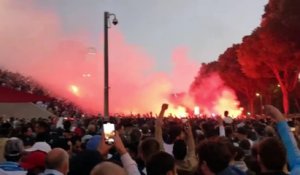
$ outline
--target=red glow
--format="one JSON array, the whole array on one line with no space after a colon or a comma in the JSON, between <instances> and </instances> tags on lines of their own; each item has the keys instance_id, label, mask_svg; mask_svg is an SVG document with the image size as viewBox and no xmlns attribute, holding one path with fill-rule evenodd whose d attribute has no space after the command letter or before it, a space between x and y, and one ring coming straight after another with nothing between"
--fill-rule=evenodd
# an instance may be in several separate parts
<instances>
[{"instance_id":1,"label":"red glow","mask_svg":"<svg viewBox=\"0 0 300 175\"><path fill-rule=\"evenodd\" d=\"M80 34L74 34L75 37L67 38L67 40L61 40L66 37L60 25L61 23L55 15L49 12L39 11L31 7L29 2L22 5L16 5L11 1L0 1L0 17L1 23L4 28L0 28L0 46L1 50L0 55L0 65L10 70L19 72L27 76L31 76L40 83L55 96L57 96L68 99L82 108L88 113L96 114L103 111L103 61L103 54L101 51L93 54L89 54L90 51L89 46L83 44L80 39L87 37ZM215 76L208 78L206 82L180 100L180 105L174 104L169 100L169 95L175 92L187 92L190 85L199 69L199 65L188 56L188 48L184 47L175 48L172 52L172 69L169 73L156 71L155 59L141 48L126 41L123 37L121 32L114 27L110 29L110 58L110 69L109 73L110 85L110 112L113 113L158 113L162 103L169 103L170 107L167 113L172 113L174 116L183 117L187 116L187 110L193 110L195 106L199 106L201 113L215 113L222 114L224 110L229 110L231 114L236 115L239 113L238 103L235 95L233 91L223 85L221 79ZM102 45L103 38L99 38L99 43Z\"/></svg>"}]
</instances>

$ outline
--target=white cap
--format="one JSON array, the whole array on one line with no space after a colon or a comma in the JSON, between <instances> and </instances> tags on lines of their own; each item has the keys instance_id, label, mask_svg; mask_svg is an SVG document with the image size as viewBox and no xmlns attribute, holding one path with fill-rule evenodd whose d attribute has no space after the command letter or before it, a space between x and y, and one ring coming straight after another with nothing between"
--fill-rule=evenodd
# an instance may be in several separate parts
<instances>
[{"instance_id":1,"label":"white cap","mask_svg":"<svg viewBox=\"0 0 300 175\"><path fill-rule=\"evenodd\" d=\"M51 148L49 144L45 142L36 142L31 148L25 149L26 152L41 151L45 152L46 153L50 152L51 150Z\"/></svg>"}]
</instances>

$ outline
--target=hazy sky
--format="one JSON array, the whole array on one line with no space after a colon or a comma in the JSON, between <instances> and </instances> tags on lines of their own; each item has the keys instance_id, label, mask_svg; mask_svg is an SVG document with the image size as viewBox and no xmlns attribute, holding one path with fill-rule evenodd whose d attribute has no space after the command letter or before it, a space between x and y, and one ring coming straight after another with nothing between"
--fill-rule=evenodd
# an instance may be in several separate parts
<instances>
[{"instance_id":1,"label":"hazy sky","mask_svg":"<svg viewBox=\"0 0 300 175\"><path fill-rule=\"evenodd\" d=\"M170 62L172 51L178 47L184 47L188 48L190 57L200 63L215 60L223 51L234 43L239 43L243 36L250 34L254 28L259 25L264 6L268 0L165 0L41 0L37 1L37 8L45 9L54 13L58 16L63 27L66 37L83 33L85 37L81 38L86 45L93 46L100 50L99 38L99 34L103 32L103 14L105 10L116 14L119 21L118 28L124 36L127 42L139 46L149 54L157 59L157 68L161 70L170 68Z\"/></svg>"}]
</instances>

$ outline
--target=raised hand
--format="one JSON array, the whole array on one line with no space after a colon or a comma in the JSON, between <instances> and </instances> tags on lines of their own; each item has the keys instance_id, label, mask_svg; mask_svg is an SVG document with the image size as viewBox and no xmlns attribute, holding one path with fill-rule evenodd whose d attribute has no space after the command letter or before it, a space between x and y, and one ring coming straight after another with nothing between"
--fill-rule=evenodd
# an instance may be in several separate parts
<instances>
[{"instance_id":1,"label":"raised hand","mask_svg":"<svg viewBox=\"0 0 300 175\"><path fill-rule=\"evenodd\" d=\"M127 150L124 145L121 138L120 137L118 132L116 131L114 138L115 142L114 145L116 149L119 153L121 155L125 154L126 152L127 154Z\"/></svg>"},{"instance_id":2,"label":"raised hand","mask_svg":"<svg viewBox=\"0 0 300 175\"><path fill-rule=\"evenodd\" d=\"M161 110L164 111L166 111L168 108L168 104L164 103L165 104L162 104Z\"/></svg>"},{"instance_id":3,"label":"raised hand","mask_svg":"<svg viewBox=\"0 0 300 175\"><path fill-rule=\"evenodd\" d=\"M276 122L282 121L286 120L285 119L282 113L275 107L271 105L268 105L264 106L264 109L266 114L271 116L272 118L276 120Z\"/></svg>"},{"instance_id":4,"label":"raised hand","mask_svg":"<svg viewBox=\"0 0 300 175\"><path fill-rule=\"evenodd\" d=\"M101 139L100 143L98 147L98 150L103 157L107 157L106 156L113 145L109 145L105 143L105 137L104 132L102 132Z\"/></svg>"}]
</instances>

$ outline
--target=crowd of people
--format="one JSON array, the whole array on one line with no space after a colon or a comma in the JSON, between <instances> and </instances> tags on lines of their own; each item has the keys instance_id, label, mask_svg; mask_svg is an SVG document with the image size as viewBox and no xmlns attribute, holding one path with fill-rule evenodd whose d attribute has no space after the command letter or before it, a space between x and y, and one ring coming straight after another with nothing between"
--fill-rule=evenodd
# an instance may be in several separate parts
<instances>
[{"instance_id":1,"label":"crowd of people","mask_svg":"<svg viewBox=\"0 0 300 175\"><path fill-rule=\"evenodd\" d=\"M300 153L298 147L300 143L300 120L293 118L286 119L274 106L266 106L266 115L254 118L244 118L232 119L226 110L224 116L208 117L178 118L167 115L168 105L164 103L158 116L150 114L145 115L109 117L109 120L100 116L86 116L72 104L60 99L53 98L53 100L45 103L37 103L54 114L48 118L33 118L29 120L4 116L0 116L0 175L126 175L250 175L283 175L290 174L295 175L300 174ZM0 82L1 86L39 95L48 95L45 91L29 79L18 74L0 70ZM113 138L114 143L107 143L103 129L103 125L107 120L115 126Z\"/></svg>"},{"instance_id":2,"label":"crowd of people","mask_svg":"<svg viewBox=\"0 0 300 175\"><path fill-rule=\"evenodd\" d=\"M46 96L50 99L46 102L42 102L40 101L36 103L36 104L52 113L57 116L81 116L83 113L80 108L79 108L75 105L66 99L63 99L51 96L51 94L30 77L28 77L24 76L19 73L16 73L5 70L0 68L0 86L3 87L12 89L23 92L42 96Z\"/></svg>"},{"instance_id":3,"label":"crowd of people","mask_svg":"<svg viewBox=\"0 0 300 175\"><path fill-rule=\"evenodd\" d=\"M170 117L164 117L169 105L163 104L158 117L125 117L121 118L115 117L109 118L109 122L115 124L115 129L112 144L106 142L102 124L108 119L96 117L77 117L70 120L63 117L50 117L46 119L34 119L30 120L11 118L0 118L0 175L22 174L37 175L41 174L48 175L137 175L218 175L271 175L300 174L300 153L298 148L299 128L299 119L286 120L279 110L272 106L266 106L266 113L268 117L257 119L229 119L228 111L222 116L211 118L188 118L182 119Z\"/></svg>"}]
</instances>

